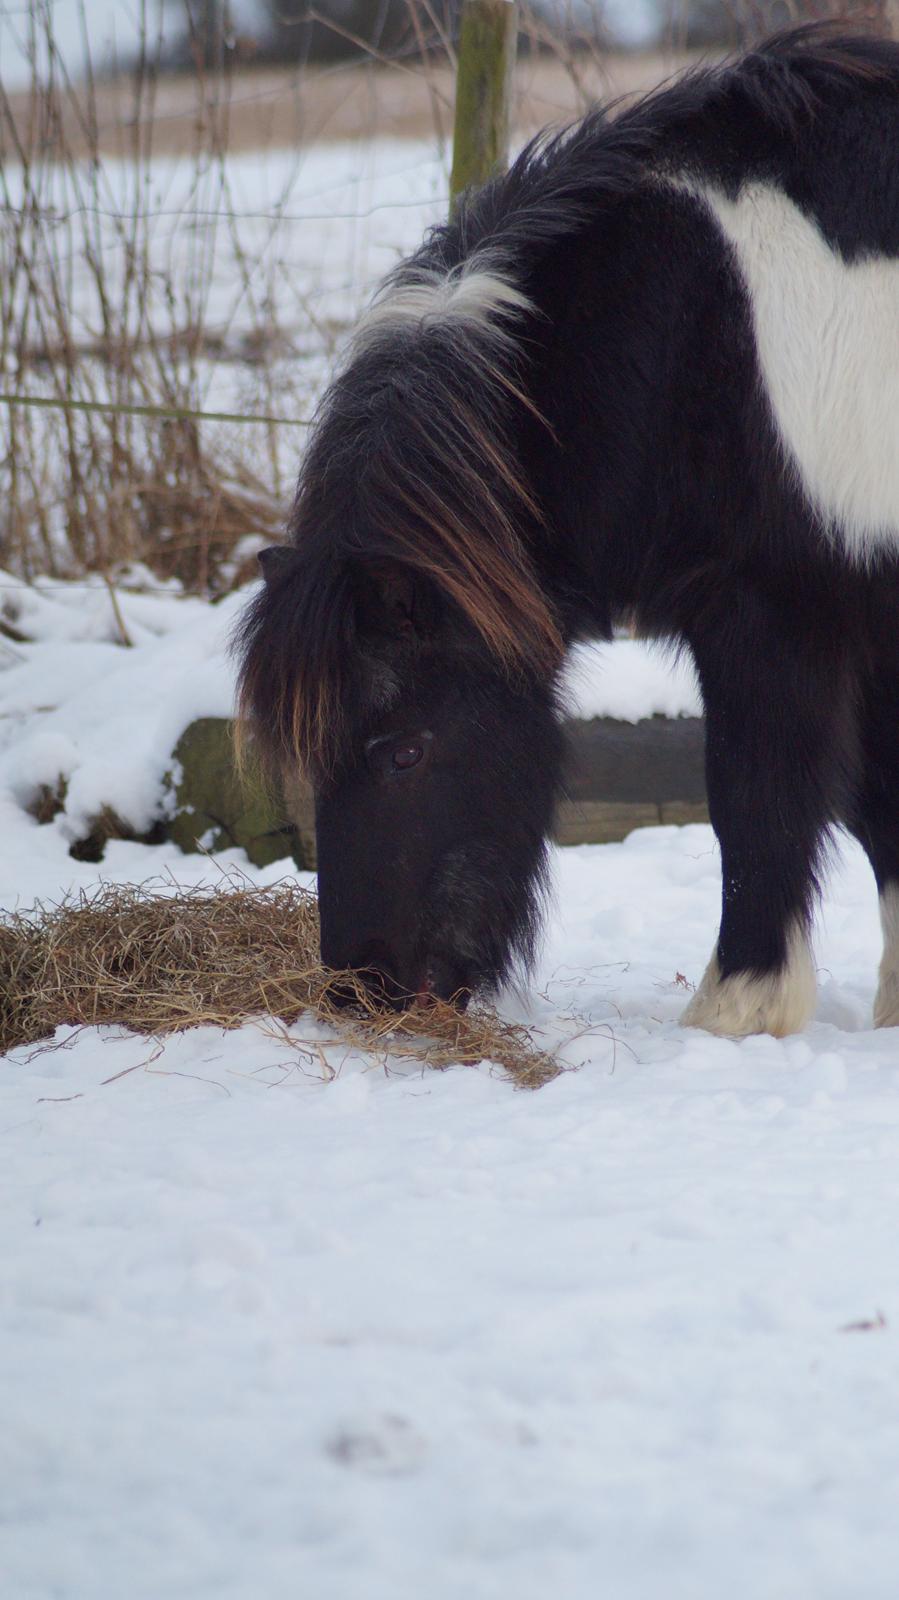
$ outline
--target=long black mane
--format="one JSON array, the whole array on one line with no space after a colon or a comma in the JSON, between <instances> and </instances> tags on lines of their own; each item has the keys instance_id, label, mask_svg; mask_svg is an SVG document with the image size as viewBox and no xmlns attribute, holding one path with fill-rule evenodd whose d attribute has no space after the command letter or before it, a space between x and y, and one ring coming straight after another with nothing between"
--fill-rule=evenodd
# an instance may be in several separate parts
<instances>
[{"instance_id":1,"label":"long black mane","mask_svg":"<svg viewBox=\"0 0 899 1600\"><path fill-rule=\"evenodd\" d=\"M597 109L572 128L529 142L507 174L467 199L454 220L431 230L421 247L389 276L324 402L308 445L289 529L289 557L246 615L240 637L242 707L268 760L328 769L347 730L349 712L363 697L353 639L357 563L401 564L430 581L506 672L553 674L572 629L565 621L565 576L548 586L541 556L544 524L553 509L539 503L528 458L551 447L549 422L536 419L541 397L531 375L546 336L546 299L558 299L568 248L586 231L607 225L619 201L670 173L700 173L733 194L751 177L775 180L802 205L811 205L826 234L832 217L839 247L849 259L867 249L869 213L851 205L852 174L841 161L806 159L823 112L860 91L896 98L899 50L891 43L817 25L782 34L735 63L693 71L622 110ZM899 210L890 149L885 149L879 244L899 246Z\"/></svg>"}]
</instances>

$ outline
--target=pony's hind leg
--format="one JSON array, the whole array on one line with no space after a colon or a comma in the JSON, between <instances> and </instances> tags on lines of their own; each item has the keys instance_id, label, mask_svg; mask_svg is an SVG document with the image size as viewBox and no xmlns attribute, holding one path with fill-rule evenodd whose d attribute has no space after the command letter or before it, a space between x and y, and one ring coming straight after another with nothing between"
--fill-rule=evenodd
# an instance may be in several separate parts
<instances>
[{"instance_id":1,"label":"pony's hind leg","mask_svg":"<svg viewBox=\"0 0 899 1600\"><path fill-rule=\"evenodd\" d=\"M706 768L709 808L722 856L722 914L717 946L705 974L683 1017L684 1023L726 1035L769 1033L780 1036L802 1029L815 1007L815 975L809 936L822 843L837 806L846 737L844 674L834 655L812 632L799 634L788 615L744 593L733 595L733 609L723 626L707 628L690 638L702 686L706 717Z\"/></svg>"},{"instance_id":2,"label":"pony's hind leg","mask_svg":"<svg viewBox=\"0 0 899 1600\"><path fill-rule=\"evenodd\" d=\"M878 888L883 939L883 951L874 1006L875 1027L899 1026L899 646L893 646L886 652L879 652L878 671L867 680L861 699L859 781L849 816L850 826L862 844L871 862Z\"/></svg>"}]
</instances>

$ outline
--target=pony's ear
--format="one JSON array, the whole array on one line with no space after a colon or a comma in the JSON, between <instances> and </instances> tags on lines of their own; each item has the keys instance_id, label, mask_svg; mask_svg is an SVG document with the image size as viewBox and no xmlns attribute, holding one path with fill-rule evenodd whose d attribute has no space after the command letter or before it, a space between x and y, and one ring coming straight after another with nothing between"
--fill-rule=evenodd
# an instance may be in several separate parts
<instances>
[{"instance_id":1,"label":"pony's ear","mask_svg":"<svg viewBox=\"0 0 899 1600\"><path fill-rule=\"evenodd\" d=\"M296 552L291 546L277 545L261 550L257 557L265 583L270 584L279 579L296 560Z\"/></svg>"},{"instance_id":2,"label":"pony's ear","mask_svg":"<svg viewBox=\"0 0 899 1600\"><path fill-rule=\"evenodd\" d=\"M396 641L422 640L435 632L440 617L440 603L435 587L411 568L396 562L361 563L355 571L356 623L359 633L379 636Z\"/></svg>"}]
</instances>

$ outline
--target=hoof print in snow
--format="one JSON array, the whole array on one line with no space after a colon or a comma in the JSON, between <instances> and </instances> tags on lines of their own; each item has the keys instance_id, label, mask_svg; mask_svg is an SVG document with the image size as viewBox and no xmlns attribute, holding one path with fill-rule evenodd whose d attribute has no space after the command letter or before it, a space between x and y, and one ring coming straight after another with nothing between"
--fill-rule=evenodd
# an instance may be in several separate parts
<instances>
[{"instance_id":1,"label":"hoof print in snow","mask_svg":"<svg viewBox=\"0 0 899 1600\"><path fill-rule=\"evenodd\" d=\"M393 1415L385 1415L364 1426L344 1428L335 1433L326 1445L327 1452L339 1465L377 1476L400 1476L409 1474L417 1470L425 1454L424 1441L404 1418Z\"/></svg>"}]
</instances>

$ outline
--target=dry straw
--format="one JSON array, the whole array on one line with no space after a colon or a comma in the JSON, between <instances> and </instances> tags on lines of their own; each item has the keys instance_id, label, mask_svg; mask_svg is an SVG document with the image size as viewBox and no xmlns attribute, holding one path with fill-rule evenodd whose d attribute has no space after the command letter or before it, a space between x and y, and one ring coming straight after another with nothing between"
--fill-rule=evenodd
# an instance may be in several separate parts
<instances>
[{"instance_id":1,"label":"dry straw","mask_svg":"<svg viewBox=\"0 0 899 1600\"><path fill-rule=\"evenodd\" d=\"M473 1008L464 1014L441 1002L398 1015L378 1009L353 976L327 971L319 961L317 902L313 894L289 880L267 888L197 889L161 895L143 887L106 885L53 906L6 914L0 924L0 1051L46 1039L59 1025L113 1024L156 1037L202 1025L233 1028L264 1014L292 1023L308 1012L334 1028L343 1043L370 1052L416 1059L433 1068L486 1060L498 1064L518 1087L539 1088L563 1070L553 1056L536 1048L526 1028L505 1022L487 1008ZM351 984L357 1000L353 1006L337 1005L336 990Z\"/></svg>"}]
</instances>

